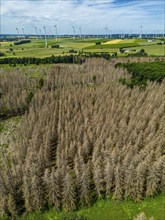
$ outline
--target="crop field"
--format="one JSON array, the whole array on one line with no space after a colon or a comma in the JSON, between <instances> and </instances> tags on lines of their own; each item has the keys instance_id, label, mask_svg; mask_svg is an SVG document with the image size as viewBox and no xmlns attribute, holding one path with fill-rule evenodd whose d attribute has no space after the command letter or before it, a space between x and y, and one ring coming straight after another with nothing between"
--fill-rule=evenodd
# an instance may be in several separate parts
<instances>
[{"instance_id":1,"label":"crop field","mask_svg":"<svg viewBox=\"0 0 165 220\"><path fill-rule=\"evenodd\" d=\"M98 48L88 49L89 48L85 49L82 51L87 52L91 53L89 52L94 53L98 53L103 52L112 53L116 52L117 53L118 52L118 48L104 48L100 49Z\"/></svg>"},{"instance_id":2,"label":"crop field","mask_svg":"<svg viewBox=\"0 0 165 220\"><path fill-rule=\"evenodd\" d=\"M144 49L148 55L161 56L165 56L165 45L147 45L143 46L135 47L123 48L127 50L128 50L132 51L130 50L136 50L133 52L141 51L139 50Z\"/></svg>"},{"instance_id":3,"label":"crop field","mask_svg":"<svg viewBox=\"0 0 165 220\"><path fill-rule=\"evenodd\" d=\"M114 40L108 41L102 44L117 44L120 43L118 44L123 43L132 43L136 41L133 39L124 40L120 39L116 39L118 40Z\"/></svg>"},{"instance_id":4,"label":"crop field","mask_svg":"<svg viewBox=\"0 0 165 220\"><path fill-rule=\"evenodd\" d=\"M154 40L151 42L149 42L145 39L116 39L112 40L106 39L94 39L90 38L84 39L61 38L56 41L56 39L48 39L48 48L45 48L45 39L31 39L31 42L15 46L13 42L0 42L0 51L6 55L0 57L0 58L9 57L34 57L41 58L51 56L68 55L73 53L73 49L75 54L75 52L106 52L110 53L117 52L121 48L125 48L130 50L130 53L134 53L132 50L140 51L138 50L143 49L150 55L159 55L164 56L164 45L157 45L161 40ZM59 48L50 48L54 45L59 45Z\"/></svg>"},{"instance_id":5,"label":"crop field","mask_svg":"<svg viewBox=\"0 0 165 220\"><path fill-rule=\"evenodd\" d=\"M123 43L122 40L121 42L114 44L108 44L110 43L106 44L105 43L103 44L98 45L94 45L84 48L87 49L112 49L117 48L117 49L125 47L133 47L138 46L138 43L134 42Z\"/></svg>"}]
</instances>

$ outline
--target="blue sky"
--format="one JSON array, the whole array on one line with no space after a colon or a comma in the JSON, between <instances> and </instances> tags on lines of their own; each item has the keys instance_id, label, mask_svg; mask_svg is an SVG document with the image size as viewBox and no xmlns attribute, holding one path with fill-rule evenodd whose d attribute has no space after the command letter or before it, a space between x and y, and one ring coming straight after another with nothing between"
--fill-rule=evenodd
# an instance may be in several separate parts
<instances>
[{"instance_id":1,"label":"blue sky","mask_svg":"<svg viewBox=\"0 0 165 220\"><path fill-rule=\"evenodd\" d=\"M54 35L55 31L54 25L57 25L58 34L73 34L73 27L74 25L76 33L79 33L79 28L80 26L83 34L104 34L106 31L105 27L107 27L109 33L140 33L140 25L143 25L143 33L147 33L156 32L160 33L164 32L165 25L164 21L165 7L165 0L1 0L1 34L16 33L16 27L18 27L21 33L23 27L26 34L35 34L35 26L43 32L43 26L46 26L47 32Z\"/></svg>"}]
</instances>

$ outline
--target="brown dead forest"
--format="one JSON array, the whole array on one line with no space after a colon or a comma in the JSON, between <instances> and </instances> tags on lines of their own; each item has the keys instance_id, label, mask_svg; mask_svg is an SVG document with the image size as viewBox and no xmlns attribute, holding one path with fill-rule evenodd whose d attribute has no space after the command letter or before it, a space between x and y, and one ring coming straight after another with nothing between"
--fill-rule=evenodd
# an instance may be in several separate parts
<instances>
[{"instance_id":1,"label":"brown dead forest","mask_svg":"<svg viewBox=\"0 0 165 220\"><path fill-rule=\"evenodd\" d=\"M0 104L1 114L6 111L7 117L18 114L22 115L22 119L8 147L0 150L0 214L15 216L27 212L46 209L53 206L58 210L64 209L66 211L88 206L100 198L110 198L119 200L128 199L139 201L148 196L152 196L165 191L165 79L161 83L149 82L145 90L141 91L138 87L128 88L119 82L120 76L130 77L126 71L113 67L117 60L109 61L101 59L91 59L80 65L54 65L48 72L43 82L38 78L29 78L25 73L14 70L2 77L0 81L1 95Z\"/></svg>"}]
</instances>

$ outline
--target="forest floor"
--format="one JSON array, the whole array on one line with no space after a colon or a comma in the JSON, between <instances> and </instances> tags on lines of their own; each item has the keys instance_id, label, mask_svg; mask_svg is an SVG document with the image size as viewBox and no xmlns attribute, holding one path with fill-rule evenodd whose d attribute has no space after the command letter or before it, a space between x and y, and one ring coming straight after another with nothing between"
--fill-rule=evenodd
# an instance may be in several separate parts
<instances>
[{"instance_id":1,"label":"forest floor","mask_svg":"<svg viewBox=\"0 0 165 220\"><path fill-rule=\"evenodd\" d=\"M12 117L8 119L4 120L0 120L0 147L6 147L4 148L8 147L8 145L11 140L12 136L16 130L17 127L21 119L21 117L19 116L15 116L17 117Z\"/></svg>"}]
</instances>

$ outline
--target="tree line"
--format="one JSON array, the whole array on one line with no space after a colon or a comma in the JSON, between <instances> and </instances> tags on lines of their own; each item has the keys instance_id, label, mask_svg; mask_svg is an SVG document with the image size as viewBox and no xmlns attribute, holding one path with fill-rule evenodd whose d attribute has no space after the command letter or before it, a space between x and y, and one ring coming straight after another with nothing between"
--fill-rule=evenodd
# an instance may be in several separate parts
<instances>
[{"instance_id":1,"label":"tree line","mask_svg":"<svg viewBox=\"0 0 165 220\"><path fill-rule=\"evenodd\" d=\"M121 67L127 69L128 72L130 73L131 77L129 80L124 79L126 78L121 78L120 81L121 82L131 88L132 88L137 85L143 87L144 89L147 85L147 81L156 81L160 83L165 77L164 61L156 61L154 62L143 62L139 63L133 62L123 63L119 63L115 64L115 66L116 68Z\"/></svg>"},{"instance_id":2,"label":"tree line","mask_svg":"<svg viewBox=\"0 0 165 220\"><path fill-rule=\"evenodd\" d=\"M31 43L31 40L20 40L22 41L14 42L14 45L19 45L29 43Z\"/></svg>"},{"instance_id":3,"label":"tree line","mask_svg":"<svg viewBox=\"0 0 165 220\"><path fill-rule=\"evenodd\" d=\"M76 54L77 55L73 54L60 56L56 56L52 55L53 56L43 58L29 57L5 57L0 59L0 64L8 64L12 66L16 66L16 64L20 65L37 64L35 65L44 64L48 64L65 63L69 63L82 64L86 59L91 58L102 58L108 60L112 59L111 58L116 56L116 54L111 55L107 52L83 52L83 51ZM4 53L0 53L0 56L5 56L5 54ZM72 50L68 52L71 53L76 51L72 51ZM12 51L12 48L11 49ZM77 53L77 50L76 52Z\"/></svg>"},{"instance_id":4,"label":"tree line","mask_svg":"<svg viewBox=\"0 0 165 220\"><path fill-rule=\"evenodd\" d=\"M84 63L84 59L80 57L71 55L67 56L57 56L51 55L53 56L43 58L27 57L19 58L21 57L8 57L0 59L0 64L7 64L16 66L14 65L19 64L25 64L23 65L34 64L38 65L41 64L45 64L62 63L80 63L80 65L83 61Z\"/></svg>"}]
</instances>

